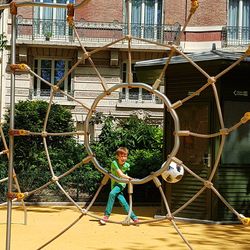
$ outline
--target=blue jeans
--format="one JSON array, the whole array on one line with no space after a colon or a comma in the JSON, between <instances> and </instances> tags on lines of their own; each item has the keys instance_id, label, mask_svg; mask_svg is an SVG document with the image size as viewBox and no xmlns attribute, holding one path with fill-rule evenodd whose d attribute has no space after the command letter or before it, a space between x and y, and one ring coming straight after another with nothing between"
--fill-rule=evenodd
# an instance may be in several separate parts
<instances>
[{"instance_id":1,"label":"blue jeans","mask_svg":"<svg viewBox=\"0 0 250 250\"><path fill-rule=\"evenodd\" d=\"M108 201L107 204L105 211L105 215L109 217L112 211L115 200L116 196L117 197L122 207L123 207L127 214L129 213L129 206L123 194L123 189L124 189L121 185L117 184L119 185L115 185L113 189L111 191L109 195ZM134 220L138 218L137 217L132 210L130 218Z\"/></svg>"}]
</instances>

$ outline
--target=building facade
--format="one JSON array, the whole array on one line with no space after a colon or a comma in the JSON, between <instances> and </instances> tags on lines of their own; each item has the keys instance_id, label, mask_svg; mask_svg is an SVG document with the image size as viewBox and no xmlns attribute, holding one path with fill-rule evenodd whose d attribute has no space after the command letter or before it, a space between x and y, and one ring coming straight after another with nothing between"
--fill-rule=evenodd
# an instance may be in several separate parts
<instances>
[{"instance_id":1,"label":"building facade","mask_svg":"<svg viewBox=\"0 0 250 250\"><path fill-rule=\"evenodd\" d=\"M67 11L63 8L42 7L37 5L33 7L28 6L18 7L17 11L16 50L16 63L26 63L33 71L52 84L57 83L83 55L84 52L74 32L67 22ZM189 23L179 45L185 53L208 51L214 47L229 50L241 50L249 41L249 10L250 2L243 0L230 0L216 1L199 1L199 7ZM154 43L134 39L132 43L132 60L133 82L137 81L133 66L135 62L145 60L166 57L170 51L159 44L174 44L189 13L191 1L185 0L172 1L168 0L130 0L129 4L131 9L131 33L133 37L146 39ZM119 39L126 35L128 29L125 0L92 0L75 10L75 26L81 42L88 52L93 51ZM126 117L136 112L146 115L155 122L160 124L163 119L163 105L157 98L141 89L128 88L117 90L102 101L99 105L97 111L106 114L111 114L117 117ZM92 59L98 71L110 88L115 84L128 81L128 46L126 42L118 42L92 55ZM63 82L61 89L79 101L91 106L96 97L103 92L98 75L87 58L79 64ZM1 118L10 104L10 66L11 16L8 8L1 12L1 32L6 34L9 42L8 47L1 52L1 74L0 78L1 102ZM16 103L20 100L49 100L50 87L36 77L26 74L16 74ZM76 102L66 96L57 94L54 101L71 109L78 131L82 129L87 112ZM72 0L35 0L36 3L58 4L79 3ZM163 82L160 87L160 91L165 91Z\"/></svg>"}]
</instances>

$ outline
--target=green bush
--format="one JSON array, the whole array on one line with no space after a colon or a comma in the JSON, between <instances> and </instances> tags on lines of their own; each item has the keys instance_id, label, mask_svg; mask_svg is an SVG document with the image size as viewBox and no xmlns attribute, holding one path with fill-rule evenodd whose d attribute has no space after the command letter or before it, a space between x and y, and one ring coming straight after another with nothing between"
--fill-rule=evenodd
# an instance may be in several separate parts
<instances>
[{"instance_id":1,"label":"green bush","mask_svg":"<svg viewBox=\"0 0 250 250\"><path fill-rule=\"evenodd\" d=\"M99 142L95 143L92 147L100 164L109 170L111 161L115 158L114 153L118 147L123 146L127 147L130 151L128 160L132 166L130 174L137 178L142 178L148 175L152 172L158 170L161 166L163 159L162 149L163 145L163 132L162 128L156 125L147 124L147 120L140 119L135 116L132 116L126 119L119 119L109 116L104 119L103 129L99 137Z\"/></svg>"},{"instance_id":2,"label":"green bush","mask_svg":"<svg viewBox=\"0 0 250 250\"><path fill-rule=\"evenodd\" d=\"M2 50L6 48L7 44L7 38L5 34L0 34L0 50Z\"/></svg>"},{"instance_id":3,"label":"green bush","mask_svg":"<svg viewBox=\"0 0 250 250\"><path fill-rule=\"evenodd\" d=\"M44 143L41 136L31 135L33 136L25 136L15 137L14 142L14 167L22 191L30 191L39 187L51 180L52 175L50 171L48 161L44 147ZM87 155L84 152L83 146L78 144L72 136L47 136L46 139L50 159L53 169L55 175L58 176L64 173L82 160ZM34 132L41 132L43 129L45 117L48 107L48 103L41 101L21 101L15 105L15 128L28 130ZM74 131L74 126L70 110L58 105L53 104L50 112L46 132L69 132ZM84 165L80 169L61 179L60 182L66 189L73 187L80 181L84 181L84 188L83 192L93 191L93 183L98 182L100 177L96 174L92 173L88 167ZM8 168L7 157L2 155L0 159L0 172L1 178L6 177ZM9 122L10 118L8 113L5 119L7 122L3 128L8 142L8 138ZM50 185L48 188L55 189L56 185ZM82 176L79 179L79 171ZM1 149L4 145L0 145ZM1 188L2 192L5 188Z\"/></svg>"},{"instance_id":4,"label":"green bush","mask_svg":"<svg viewBox=\"0 0 250 250\"><path fill-rule=\"evenodd\" d=\"M143 178L148 175L155 171L156 171L161 167L162 163L162 152L158 150L146 149L136 149L138 150L133 150L130 152L129 159L128 159L132 167L130 171L130 175L136 178Z\"/></svg>"},{"instance_id":5,"label":"green bush","mask_svg":"<svg viewBox=\"0 0 250 250\"><path fill-rule=\"evenodd\" d=\"M147 120L141 120L134 116L124 119L117 119L111 116L105 117L98 115L97 119L93 119L93 123L98 123L103 122L103 128L98 142L92 142L90 146L100 164L109 171L111 162L115 157L114 153L118 147L123 146L127 147L130 151L128 160L131 165L131 170L130 175L137 178L142 178L159 169L162 163L162 155L163 135L162 128L156 125L148 124ZM50 181L52 176L50 170L44 147L44 143L41 136L27 136L23 137L15 137L14 154L14 166L20 185L22 191L29 191L37 188ZM72 136L47 136L46 141L48 148L50 159L55 175L58 176L64 173L87 156L83 146L78 144ZM28 130L34 132L41 132L43 128L45 117L48 107L48 103L41 101L20 101L15 108L15 128ZM76 170L66 177L59 179L64 188L79 188L81 192L92 195L99 186L103 175L90 162ZM58 105L53 104L50 112L46 132L69 132L74 131L74 128L70 110ZM6 177L8 166L6 156L1 155L0 162L0 178ZM9 113L6 117L7 124L4 127L5 135L7 135L9 120ZM0 190L3 193L7 189L1 183ZM49 185L49 189L59 189L54 185Z\"/></svg>"}]
</instances>

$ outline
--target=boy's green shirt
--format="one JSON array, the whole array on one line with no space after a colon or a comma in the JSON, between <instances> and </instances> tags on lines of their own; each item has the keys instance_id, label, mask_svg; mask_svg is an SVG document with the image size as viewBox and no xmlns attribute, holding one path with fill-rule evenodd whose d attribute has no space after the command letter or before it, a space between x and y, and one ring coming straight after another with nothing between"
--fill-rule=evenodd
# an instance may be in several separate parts
<instances>
[{"instance_id":1,"label":"boy's green shirt","mask_svg":"<svg viewBox=\"0 0 250 250\"><path fill-rule=\"evenodd\" d=\"M123 166L120 166L118 162L115 159L111 164L111 172L114 176L119 177L118 173L117 172L118 169L122 169L121 170L125 175L130 169L130 164L126 162L125 162ZM117 182L113 180L111 180L111 189L113 189L114 185L117 184ZM118 183L120 185L124 188L126 187L126 183Z\"/></svg>"}]
</instances>

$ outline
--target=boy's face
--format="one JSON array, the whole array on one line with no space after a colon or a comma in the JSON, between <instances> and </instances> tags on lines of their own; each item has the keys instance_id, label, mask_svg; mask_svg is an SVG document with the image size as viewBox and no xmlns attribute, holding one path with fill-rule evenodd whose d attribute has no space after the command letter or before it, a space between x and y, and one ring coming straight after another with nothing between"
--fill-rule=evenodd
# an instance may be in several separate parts
<instances>
[{"instance_id":1,"label":"boy's face","mask_svg":"<svg viewBox=\"0 0 250 250\"><path fill-rule=\"evenodd\" d=\"M117 156L117 158L119 165L124 165L124 164L126 161L128 156L127 153L119 153Z\"/></svg>"}]
</instances>

